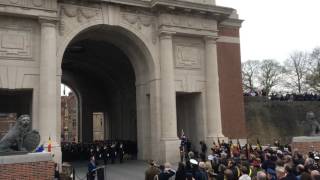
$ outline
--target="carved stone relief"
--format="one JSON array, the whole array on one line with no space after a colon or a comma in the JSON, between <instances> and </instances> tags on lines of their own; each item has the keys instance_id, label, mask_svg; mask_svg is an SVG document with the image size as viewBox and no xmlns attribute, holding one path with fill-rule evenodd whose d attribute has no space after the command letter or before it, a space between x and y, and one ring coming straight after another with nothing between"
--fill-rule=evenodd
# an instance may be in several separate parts
<instances>
[{"instance_id":1,"label":"carved stone relief","mask_svg":"<svg viewBox=\"0 0 320 180\"><path fill-rule=\"evenodd\" d=\"M152 41L155 45L157 38L157 32L156 28L157 28L155 16L154 18L151 14L143 12L135 11L122 10L121 14L122 18L122 23L128 24L144 34L150 34L151 39L152 37Z\"/></svg>"},{"instance_id":2,"label":"carved stone relief","mask_svg":"<svg viewBox=\"0 0 320 180\"><path fill-rule=\"evenodd\" d=\"M201 69L202 67L204 55L204 51L203 44L200 40L189 38L185 38L187 39L179 39L175 40L174 47L175 60L175 64L176 68L191 69Z\"/></svg>"},{"instance_id":3,"label":"carved stone relief","mask_svg":"<svg viewBox=\"0 0 320 180\"><path fill-rule=\"evenodd\" d=\"M18 6L32 8L47 9L52 10L56 9L56 0L1 0L0 3L0 4L4 4L9 5Z\"/></svg>"},{"instance_id":4,"label":"carved stone relief","mask_svg":"<svg viewBox=\"0 0 320 180\"><path fill-rule=\"evenodd\" d=\"M4 18L0 18L0 58L3 59L11 59L28 60L32 60L33 56L33 52L32 49L34 45L33 38L34 24L30 23L30 21L28 21L18 20L6 17L2 17Z\"/></svg>"},{"instance_id":5,"label":"carved stone relief","mask_svg":"<svg viewBox=\"0 0 320 180\"><path fill-rule=\"evenodd\" d=\"M60 6L60 21L59 30L61 35L63 35L67 32L84 23L87 23L91 21L102 20L102 13L100 8L71 5L64 4Z\"/></svg>"}]
</instances>

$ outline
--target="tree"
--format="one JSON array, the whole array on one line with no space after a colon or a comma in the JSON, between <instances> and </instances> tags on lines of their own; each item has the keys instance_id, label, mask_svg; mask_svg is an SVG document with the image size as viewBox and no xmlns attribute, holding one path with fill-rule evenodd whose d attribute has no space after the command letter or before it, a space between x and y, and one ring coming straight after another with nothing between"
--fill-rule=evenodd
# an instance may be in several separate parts
<instances>
[{"instance_id":1,"label":"tree","mask_svg":"<svg viewBox=\"0 0 320 180\"><path fill-rule=\"evenodd\" d=\"M306 81L308 85L309 85L312 90L317 92L320 93L320 47L316 47L318 48L314 48L310 56L311 64L311 73L307 76Z\"/></svg>"},{"instance_id":2,"label":"tree","mask_svg":"<svg viewBox=\"0 0 320 180\"><path fill-rule=\"evenodd\" d=\"M273 87L279 84L281 77L281 76L283 73L283 67L277 61L268 59L262 61L259 70L259 74L258 78L260 85L263 90L268 95Z\"/></svg>"},{"instance_id":3,"label":"tree","mask_svg":"<svg viewBox=\"0 0 320 180\"><path fill-rule=\"evenodd\" d=\"M254 90L257 86L256 82L257 80L257 75L259 70L260 62L257 60L249 60L245 62L244 62L241 64L242 68L242 77L243 89L246 90L250 91L254 91Z\"/></svg>"},{"instance_id":4,"label":"tree","mask_svg":"<svg viewBox=\"0 0 320 180\"><path fill-rule=\"evenodd\" d=\"M297 90L300 94L302 91L306 90L306 78L309 71L310 63L309 58L310 60L308 53L300 51L296 51L292 53L291 53L289 57L285 62L285 66L286 74L288 78L286 81L286 86L293 89Z\"/></svg>"}]
</instances>

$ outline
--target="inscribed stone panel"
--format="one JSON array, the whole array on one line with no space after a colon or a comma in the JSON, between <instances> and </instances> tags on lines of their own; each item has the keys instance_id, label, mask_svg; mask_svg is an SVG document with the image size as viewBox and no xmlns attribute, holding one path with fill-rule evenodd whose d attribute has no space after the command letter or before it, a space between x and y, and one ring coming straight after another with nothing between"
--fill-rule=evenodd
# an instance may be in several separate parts
<instances>
[{"instance_id":1,"label":"inscribed stone panel","mask_svg":"<svg viewBox=\"0 0 320 180\"><path fill-rule=\"evenodd\" d=\"M18 27L0 27L0 57L11 58L27 59L31 59L32 57L32 44L31 39L32 29L30 28L19 29Z\"/></svg>"},{"instance_id":2,"label":"inscribed stone panel","mask_svg":"<svg viewBox=\"0 0 320 180\"><path fill-rule=\"evenodd\" d=\"M188 38L176 38L174 41L174 46L175 64L176 68L190 69L201 70L203 65L204 54L204 50L203 43L200 39Z\"/></svg>"},{"instance_id":3,"label":"inscribed stone panel","mask_svg":"<svg viewBox=\"0 0 320 180\"><path fill-rule=\"evenodd\" d=\"M34 21L26 19L9 17L3 15L0 19L0 59L4 59L6 60L10 59L21 60L33 60L34 56L34 48L38 41L35 39L35 34L38 33L35 29L37 25Z\"/></svg>"}]
</instances>

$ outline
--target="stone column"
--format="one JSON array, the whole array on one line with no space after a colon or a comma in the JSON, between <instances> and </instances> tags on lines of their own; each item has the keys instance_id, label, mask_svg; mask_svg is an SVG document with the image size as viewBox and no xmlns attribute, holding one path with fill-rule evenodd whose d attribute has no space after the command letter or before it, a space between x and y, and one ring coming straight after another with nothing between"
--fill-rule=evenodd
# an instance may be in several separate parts
<instances>
[{"instance_id":1,"label":"stone column","mask_svg":"<svg viewBox=\"0 0 320 180\"><path fill-rule=\"evenodd\" d=\"M41 143L45 143L46 146L50 135L52 146L52 152L55 153L55 161L61 161L60 156L61 152L59 143L57 142L59 134L57 134L57 96L61 96L57 92L57 74L56 61L57 57L56 50L57 49L56 42L56 19L40 18L41 30L41 36L40 75L40 81L39 104L39 128L41 139Z\"/></svg>"},{"instance_id":2,"label":"stone column","mask_svg":"<svg viewBox=\"0 0 320 180\"><path fill-rule=\"evenodd\" d=\"M221 115L220 104L219 81L218 69L217 54L217 44L216 46L217 37L205 37L205 47L206 77L206 81L207 79L206 88L206 93L207 99L206 97L207 113L207 139L208 143L212 143L212 140L217 138L220 137L224 137L222 132Z\"/></svg>"},{"instance_id":3,"label":"stone column","mask_svg":"<svg viewBox=\"0 0 320 180\"><path fill-rule=\"evenodd\" d=\"M161 100L161 140L163 144L163 152L161 152L164 156L163 161L168 161L172 162L174 161L178 161L179 157L179 140L177 136L177 126L176 103L175 78L174 58L173 54L173 50L172 33L162 32L160 35L160 60L161 86L160 90Z\"/></svg>"}]
</instances>

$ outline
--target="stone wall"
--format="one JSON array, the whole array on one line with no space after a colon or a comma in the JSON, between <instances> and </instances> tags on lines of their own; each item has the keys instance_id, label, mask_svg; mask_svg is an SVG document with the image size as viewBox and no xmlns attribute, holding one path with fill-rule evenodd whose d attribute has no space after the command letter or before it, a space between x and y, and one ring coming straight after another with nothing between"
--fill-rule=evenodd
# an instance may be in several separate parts
<instances>
[{"instance_id":1,"label":"stone wall","mask_svg":"<svg viewBox=\"0 0 320 180\"><path fill-rule=\"evenodd\" d=\"M262 144L269 143L273 143L275 138L287 143L291 142L292 137L297 136L307 135L306 128L307 124L303 122L305 120L307 112L312 111L319 117L320 115L320 101L297 101L293 102L279 101L270 101L266 99L259 97L245 97L245 113L247 129L249 140L249 142L256 143L256 139L259 138Z\"/></svg>"}]
</instances>

